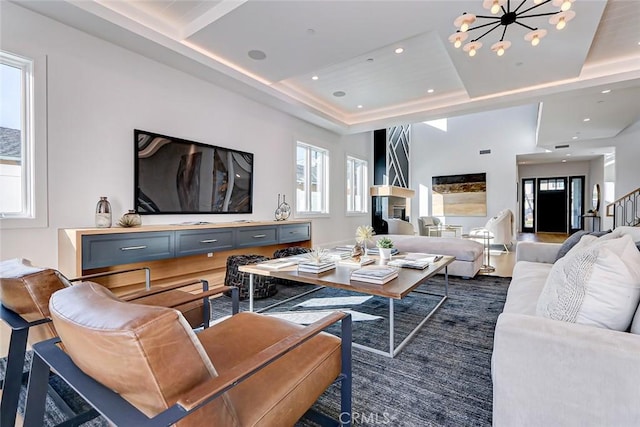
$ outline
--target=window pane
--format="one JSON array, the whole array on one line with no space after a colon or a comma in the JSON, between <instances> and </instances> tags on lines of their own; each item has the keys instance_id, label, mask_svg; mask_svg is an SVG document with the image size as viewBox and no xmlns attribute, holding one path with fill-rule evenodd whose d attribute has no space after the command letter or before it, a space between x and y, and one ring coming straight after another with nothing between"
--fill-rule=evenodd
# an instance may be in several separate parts
<instances>
[{"instance_id":1,"label":"window pane","mask_svg":"<svg viewBox=\"0 0 640 427\"><path fill-rule=\"evenodd\" d=\"M306 172L307 168L306 155L308 150L304 147L299 146L297 147L296 180L297 180L296 187L296 203L297 211L300 212L307 211L307 206L306 202L307 198L306 179Z\"/></svg>"},{"instance_id":2,"label":"window pane","mask_svg":"<svg viewBox=\"0 0 640 427\"><path fill-rule=\"evenodd\" d=\"M24 151L22 137L22 112L24 108L23 89L22 80L24 71L20 68L2 62L0 66L0 116L0 188L2 188L2 196L0 200L0 212L8 214L19 214L25 212L26 180L24 174Z\"/></svg>"},{"instance_id":3,"label":"window pane","mask_svg":"<svg viewBox=\"0 0 640 427\"><path fill-rule=\"evenodd\" d=\"M354 183L355 179L354 174L354 159L347 159L346 184L347 209L348 213L354 211L354 191L355 193Z\"/></svg>"},{"instance_id":4,"label":"window pane","mask_svg":"<svg viewBox=\"0 0 640 427\"><path fill-rule=\"evenodd\" d=\"M324 172L323 168L324 164L322 152L321 153L312 149L311 154L310 177L309 175L311 197L310 204L310 211L315 212L322 212L323 203L322 203Z\"/></svg>"}]
</instances>

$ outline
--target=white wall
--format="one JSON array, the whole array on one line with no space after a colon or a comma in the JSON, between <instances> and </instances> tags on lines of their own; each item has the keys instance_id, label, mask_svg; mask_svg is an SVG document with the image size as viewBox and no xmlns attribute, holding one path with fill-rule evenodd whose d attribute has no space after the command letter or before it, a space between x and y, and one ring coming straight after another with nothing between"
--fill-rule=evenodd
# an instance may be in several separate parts
<instances>
[{"instance_id":1,"label":"white wall","mask_svg":"<svg viewBox=\"0 0 640 427\"><path fill-rule=\"evenodd\" d=\"M411 154L412 163L410 172L412 187L417 190L418 201L412 204L412 218L417 218L420 214L420 205L424 206L425 193L419 189L428 188L426 194L430 199L432 176L487 172L487 217L446 217L446 223L463 225L465 233L471 228L484 226L488 219L507 207L517 214L516 192L517 188L517 175L516 154L535 151L536 106L524 106L452 118L448 119L448 128L446 132L421 123L412 126ZM480 155L479 150L491 149L491 154Z\"/></svg>"},{"instance_id":2,"label":"white wall","mask_svg":"<svg viewBox=\"0 0 640 427\"><path fill-rule=\"evenodd\" d=\"M617 199L639 188L640 188L640 120L623 131L615 138L611 139L611 145L614 145L616 149L616 159L615 172L616 170L615 198Z\"/></svg>"},{"instance_id":3,"label":"white wall","mask_svg":"<svg viewBox=\"0 0 640 427\"><path fill-rule=\"evenodd\" d=\"M137 128L197 141L249 151L255 153L254 198L254 214L244 215L142 216L144 224L161 224L192 220L224 222L240 219L272 220L278 193L285 193L292 203L295 186L295 143L298 138L330 149L331 181L331 217L313 220L313 244L324 244L351 238L357 224L370 223L370 216L350 217L345 216L344 175L345 152L370 160L371 133L343 137L259 104L213 85L4 1L1 6L0 39L2 49L32 57L48 55L48 115L35 120L47 120L49 219L48 228L1 229L0 258L27 257L38 265L57 267L57 228L93 227L95 206L100 196L109 196L116 218L133 206L133 129Z\"/></svg>"}]
</instances>

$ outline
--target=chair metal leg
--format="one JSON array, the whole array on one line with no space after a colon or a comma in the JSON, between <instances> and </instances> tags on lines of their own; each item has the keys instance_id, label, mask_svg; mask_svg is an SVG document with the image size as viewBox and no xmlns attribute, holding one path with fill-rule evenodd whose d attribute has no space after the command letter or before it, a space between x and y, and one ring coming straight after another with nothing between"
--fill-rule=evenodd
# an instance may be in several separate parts
<instances>
[{"instance_id":1,"label":"chair metal leg","mask_svg":"<svg viewBox=\"0 0 640 427\"><path fill-rule=\"evenodd\" d=\"M47 363L42 360L38 354L34 352L27 391L27 397L25 409L24 427L38 427L43 425L45 411L46 397L48 389L48 384L50 369Z\"/></svg>"},{"instance_id":2,"label":"chair metal leg","mask_svg":"<svg viewBox=\"0 0 640 427\"><path fill-rule=\"evenodd\" d=\"M0 425L5 426L13 426L15 422L19 399L20 391L22 384L23 369L28 335L28 329L13 329L11 333L5 376L3 387L2 397L0 405Z\"/></svg>"},{"instance_id":3,"label":"chair metal leg","mask_svg":"<svg viewBox=\"0 0 640 427\"><path fill-rule=\"evenodd\" d=\"M341 412L339 418L340 425L345 426L351 426L352 410L352 319L350 314L341 320L341 348L342 370L343 378L341 382Z\"/></svg>"}]
</instances>

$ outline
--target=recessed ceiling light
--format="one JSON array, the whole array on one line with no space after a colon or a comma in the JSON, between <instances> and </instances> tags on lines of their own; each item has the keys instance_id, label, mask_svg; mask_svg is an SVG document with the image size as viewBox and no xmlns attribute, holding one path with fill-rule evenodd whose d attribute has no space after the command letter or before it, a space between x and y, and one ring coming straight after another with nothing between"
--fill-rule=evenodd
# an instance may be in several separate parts
<instances>
[{"instance_id":1,"label":"recessed ceiling light","mask_svg":"<svg viewBox=\"0 0 640 427\"><path fill-rule=\"evenodd\" d=\"M314 75L313 77L312 75L312 80L314 80L314 81L319 79L320 78L316 75Z\"/></svg>"},{"instance_id":2,"label":"recessed ceiling light","mask_svg":"<svg viewBox=\"0 0 640 427\"><path fill-rule=\"evenodd\" d=\"M588 118L583 119L584 122L588 122L592 119Z\"/></svg>"},{"instance_id":3,"label":"recessed ceiling light","mask_svg":"<svg viewBox=\"0 0 640 427\"><path fill-rule=\"evenodd\" d=\"M573 136L573 137L571 138L575 140L579 138L577 136Z\"/></svg>"},{"instance_id":4,"label":"recessed ceiling light","mask_svg":"<svg viewBox=\"0 0 640 427\"><path fill-rule=\"evenodd\" d=\"M569 153L566 154L567 158L568 157L572 155Z\"/></svg>"},{"instance_id":5,"label":"recessed ceiling light","mask_svg":"<svg viewBox=\"0 0 640 427\"><path fill-rule=\"evenodd\" d=\"M434 92L434 89L429 89L428 88L427 93L431 93L430 94Z\"/></svg>"},{"instance_id":6,"label":"recessed ceiling light","mask_svg":"<svg viewBox=\"0 0 640 427\"><path fill-rule=\"evenodd\" d=\"M248 56L252 59L257 60L264 60L266 57L266 53L260 50L251 50L248 52Z\"/></svg>"},{"instance_id":7,"label":"recessed ceiling light","mask_svg":"<svg viewBox=\"0 0 640 427\"><path fill-rule=\"evenodd\" d=\"M404 52L404 49L401 47L399 47L395 49L395 53L398 54L400 54Z\"/></svg>"},{"instance_id":8,"label":"recessed ceiling light","mask_svg":"<svg viewBox=\"0 0 640 427\"><path fill-rule=\"evenodd\" d=\"M374 62L374 58L369 58L365 61L370 62Z\"/></svg>"},{"instance_id":9,"label":"recessed ceiling light","mask_svg":"<svg viewBox=\"0 0 640 427\"><path fill-rule=\"evenodd\" d=\"M344 97L346 94L346 92L342 91L335 91L333 94L333 96L338 97Z\"/></svg>"},{"instance_id":10,"label":"recessed ceiling light","mask_svg":"<svg viewBox=\"0 0 640 427\"><path fill-rule=\"evenodd\" d=\"M363 107L363 105L357 105L358 110L359 109L362 109Z\"/></svg>"},{"instance_id":11,"label":"recessed ceiling light","mask_svg":"<svg viewBox=\"0 0 640 427\"><path fill-rule=\"evenodd\" d=\"M602 94L606 94L612 92L610 91L612 90L609 89L601 91Z\"/></svg>"}]
</instances>

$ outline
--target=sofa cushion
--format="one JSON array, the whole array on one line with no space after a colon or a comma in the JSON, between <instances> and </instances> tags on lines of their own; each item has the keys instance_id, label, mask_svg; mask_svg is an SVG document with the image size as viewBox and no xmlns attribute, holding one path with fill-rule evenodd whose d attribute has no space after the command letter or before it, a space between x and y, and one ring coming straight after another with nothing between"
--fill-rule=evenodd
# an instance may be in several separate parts
<instances>
[{"instance_id":1,"label":"sofa cushion","mask_svg":"<svg viewBox=\"0 0 640 427\"><path fill-rule=\"evenodd\" d=\"M481 243L469 239L438 237L415 236L401 235L387 235L393 242L395 248L402 252L416 252L437 254L455 256L456 260L472 262L482 256L484 247Z\"/></svg>"},{"instance_id":2,"label":"sofa cushion","mask_svg":"<svg viewBox=\"0 0 640 427\"><path fill-rule=\"evenodd\" d=\"M556 256L556 261L564 256L578 243L583 236L587 235L591 235L597 237L602 236L612 232L609 230L606 231L590 232L582 230L573 234L566 239L562 244Z\"/></svg>"},{"instance_id":3,"label":"sofa cushion","mask_svg":"<svg viewBox=\"0 0 640 427\"><path fill-rule=\"evenodd\" d=\"M518 261L514 268L503 312L508 313L531 315L536 315L536 305L539 297L545 285L547 277L552 267L552 264L524 261Z\"/></svg>"},{"instance_id":4,"label":"sofa cushion","mask_svg":"<svg viewBox=\"0 0 640 427\"><path fill-rule=\"evenodd\" d=\"M640 299L640 253L629 235L614 239L581 239L580 244L575 247L553 265L537 305L536 314L551 319L583 324L622 331L628 330Z\"/></svg>"}]
</instances>

